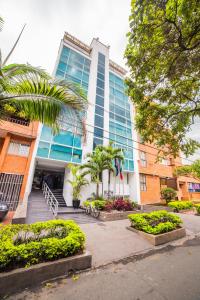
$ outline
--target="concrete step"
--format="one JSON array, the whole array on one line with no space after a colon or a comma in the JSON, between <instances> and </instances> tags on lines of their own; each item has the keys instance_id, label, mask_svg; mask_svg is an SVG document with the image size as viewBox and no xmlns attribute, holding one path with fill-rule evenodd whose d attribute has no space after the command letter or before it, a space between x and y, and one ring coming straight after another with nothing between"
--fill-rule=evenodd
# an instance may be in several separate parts
<instances>
[{"instance_id":1,"label":"concrete step","mask_svg":"<svg viewBox=\"0 0 200 300\"><path fill-rule=\"evenodd\" d=\"M75 209L72 207L64 207L66 208L62 207L63 208L59 207L58 211L58 215L65 214L85 214L85 210L78 208L80 209Z\"/></svg>"}]
</instances>

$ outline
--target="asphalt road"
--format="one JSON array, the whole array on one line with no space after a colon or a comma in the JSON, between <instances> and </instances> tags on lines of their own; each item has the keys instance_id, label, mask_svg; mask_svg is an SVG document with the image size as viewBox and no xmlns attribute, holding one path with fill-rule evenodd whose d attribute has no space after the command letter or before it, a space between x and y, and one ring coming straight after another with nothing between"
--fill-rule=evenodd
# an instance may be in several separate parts
<instances>
[{"instance_id":1,"label":"asphalt road","mask_svg":"<svg viewBox=\"0 0 200 300\"><path fill-rule=\"evenodd\" d=\"M34 299L49 300L78 300L141 300L200 300L200 239L188 241L182 246L170 249L168 251L157 253L137 261L130 258L126 259L114 264L110 264L105 267L102 267L54 282L48 283L40 287L20 293L9 298L11 300L30 300Z\"/></svg>"}]
</instances>

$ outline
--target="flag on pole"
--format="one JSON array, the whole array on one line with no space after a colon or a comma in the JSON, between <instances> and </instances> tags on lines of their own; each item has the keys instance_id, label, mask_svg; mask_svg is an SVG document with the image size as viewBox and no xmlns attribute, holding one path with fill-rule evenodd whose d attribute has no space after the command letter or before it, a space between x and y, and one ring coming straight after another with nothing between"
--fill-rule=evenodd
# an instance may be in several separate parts
<instances>
[{"instance_id":1,"label":"flag on pole","mask_svg":"<svg viewBox=\"0 0 200 300\"><path fill-rule=\"evenodd\" d=\"M122 167L121 160L120 160L116 158L115 161L116 176L120 175L120 180L123 180Z\"/></svg>"}]
</instances>

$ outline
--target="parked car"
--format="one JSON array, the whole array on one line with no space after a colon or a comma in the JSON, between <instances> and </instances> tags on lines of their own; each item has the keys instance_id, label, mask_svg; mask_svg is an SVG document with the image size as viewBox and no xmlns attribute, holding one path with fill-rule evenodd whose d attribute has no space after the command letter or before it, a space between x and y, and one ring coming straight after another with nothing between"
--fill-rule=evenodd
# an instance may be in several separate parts
<instances>
[{"instance_id":1,"label":"parked car","mask_svg":"<svg viewBox=\"0 0 200 300\"><path fill-rule=\"evenodd\" d=\"M5 201L5 198L3 193L1 191L0 193L0 221L2 221L6 216L9 210L9 208Z\"/></svg>"}]
</instances>

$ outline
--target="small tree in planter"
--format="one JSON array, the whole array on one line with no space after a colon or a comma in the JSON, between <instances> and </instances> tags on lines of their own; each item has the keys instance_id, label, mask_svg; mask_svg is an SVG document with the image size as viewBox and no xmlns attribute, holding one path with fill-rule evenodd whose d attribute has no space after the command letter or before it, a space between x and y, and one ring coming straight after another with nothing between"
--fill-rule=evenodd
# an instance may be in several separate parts
<instances>
[{"instance_id":1,"label":"small tree in planter","mask_svg":"<svg viewBox=\"0 0 200 300\"><path fill-rule=\"evenodd\" d=\"M174 199L175 199L175 198L177 194L177 193L173 188L167 187L168 188L163 188L161 191L161 195L164 200L165 200L167 204Z\"/></svg>"},{"instance_id":2,"label":"small tree in planter","mask_svg":"<svg viewBox=\"0 0 200 300\"><path fill-rule=\"evenodd\" d=\"M80 168L79 166L71 165L69 167L71 171L73 176L73 180L68 180L68 181L71 185L73 189L72 195L73 197L73 207L75 208L79 208L80 204L80 196L81 188L89 184L88 180L85 177L85 175L80 173Z\"/></svg>"}]
</instances>

